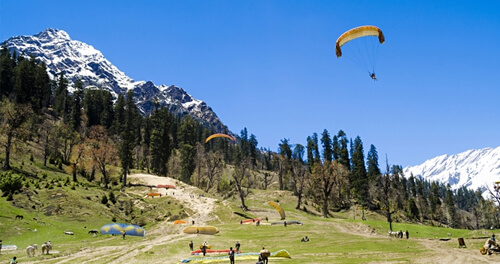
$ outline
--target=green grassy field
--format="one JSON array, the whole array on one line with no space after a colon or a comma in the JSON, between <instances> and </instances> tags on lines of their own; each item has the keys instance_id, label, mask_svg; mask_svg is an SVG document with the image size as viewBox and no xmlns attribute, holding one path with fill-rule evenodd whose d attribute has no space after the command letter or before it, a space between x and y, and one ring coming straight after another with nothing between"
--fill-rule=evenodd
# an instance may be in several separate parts
<instances>
[{"instance_id":1,"label":"green grassy field","mask_svg":"<svg viewBox=\"0 0 500 264\"><path fill-rule=\"evenodd\" d=\"M177 219L188 219L194 212L171 196L146 200L143 195L149 191L144 187L129 187L125 193L120 192L118 186L111 186L118 202L105 205L101 203L102 195L109 195L110 191L82 181L73 188L65 183L68 175L54 168L54 172L30 181L30 187L14 195L14 201L7 201L6 197L0 197L0 237L5 245L18 245L18 251L2 251L0 262L7 263L15 254L21 263L114 263L123 262L123 255L127 256L126 263L178 263L181 259L190 258L188 242L192 240L197 248L205 240L215 249L227 249L239 240L242 252L257 252L264 246L272 252L282 249L288 250L292 258L270 261L289 264L308 263L414 263L415 259L435 256L441 251L451 251L462 254L479 255L479 249L492 230L466 230L393 222L393 230L410 231L410 239L390 238L387 234L389 226L384 217L373 212L365 212L366 221L361 221L361 210L334 213L332 218L320 218L312 205L307 205L308 211L296 210L296 198L286 191L268 190L252 190L246 201L250 210L244 213L252 217L268 217L270 222L280 220L279 213L266 202L278 201L286 213L286 220L300 220L304 225L243 225L239 223L243 218L233 212L243 212L236 197L222 200L216 195L206 195L217 199L211 220L206 223L218 227L221 233L214 235L187 235L182 233L183 226L175 226L170 223ZM88 234L88 230L110 223L114 217L117 222L142 223L147 232L145 237L128 237L124 240L119 236L100 235L95 237ZM39 245L50 240L54 244L53 252L49 255L40 255L40 248L34 258L27 258L25 248L34 243ZM458 250L458 237L464 238L468 248ZM305 236L310 237L310 243L299 242ZM17 214L25 216L23 220L14 219ZM31 164L29 169L36 171L38 166ZM255 259L237 263L256 263ZM64 231L73 231L74 235L65 235ZM45 188L48 182L54 188ZM35 188L36 180L41 188Z\"/></svg>"}]
</instances>

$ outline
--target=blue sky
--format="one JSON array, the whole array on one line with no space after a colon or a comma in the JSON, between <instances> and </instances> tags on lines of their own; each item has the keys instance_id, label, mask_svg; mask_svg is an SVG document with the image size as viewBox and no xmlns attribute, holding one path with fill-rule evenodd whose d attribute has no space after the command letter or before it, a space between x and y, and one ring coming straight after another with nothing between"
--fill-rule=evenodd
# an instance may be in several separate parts
<instances>
[{"instance_id":1,"label":"blue sky","mask_svg":"<svg viewBox=\"0 0 500 264\"><path fill-rule=\"evenodd\" d=\"M134 80L152 80L155 84L177 85L198 99L206 101L231 131L238 133L245 127L258 138L259 146L275 150L282 139L305 145L307 136L327 130L332 135L343 129L349 138L361 137L366 154L371 144L376 145L382 169L387 155L390 164L415 165L441 154L454 154L470 149L500 146L500 1L263 1L209 0L157 1L52 1L0 0L0 42L17 35L34 35L48 28L64 29L72 39L90 44L102 52L107 59ZM378 81L371 80L366 69L347 59L348 43L343 57L337 59L334 52L335 41L344 31L361 25L377 25L384 33L387 41L378 47L376 70Z\"/></svg>"}]
</instances>

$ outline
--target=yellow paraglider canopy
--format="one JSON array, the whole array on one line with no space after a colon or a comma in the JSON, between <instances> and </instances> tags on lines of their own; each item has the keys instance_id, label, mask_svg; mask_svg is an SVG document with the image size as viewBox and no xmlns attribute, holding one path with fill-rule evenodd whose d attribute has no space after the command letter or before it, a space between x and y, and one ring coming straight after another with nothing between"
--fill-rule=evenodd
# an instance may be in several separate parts
<instances>
[{"instance_id":1,"label":"yellow paraglider canopy","mask_svg":"<svg viewBox=\"0 0 500 264\"><path fill-rule=\"evenodd\" d=\"M282 209L278 203L271 201L269 201L268 204L274 207L279 213L281 217L281 220L284 220L285 218L285 213L283 209Z\"/></svg>"},{"instance_id":2,"label":"yellow paraglider canopy","mask_svg":"<svg viewBox=\"0 0 500 264\"><path fill-rule=\"evenodd\" d=\"M336 44L335 51L337 58L341 57L342 55L341 47L348 42L354 39L367 36L377 36L379 40L380 44L382 44L385 42L385 38L381 30L377 27L368 25L369 26L362 26L351 29L345 32L337 39Z\"/></svg>"},{"instance_id":3,"label":"yellow paraglider canopy","mask_svg":"<svg viewBox=\"0 0 500 264\"><path fill-rule=\"evenodd\" d=\"M216 133L218 134L214 134L208 137L207 138L205 142L206 143L212 139L218 137L224 137L229 139L234 142L236 142L235 138L229 135L220 133Z\"/></svg>"}]
</instances>

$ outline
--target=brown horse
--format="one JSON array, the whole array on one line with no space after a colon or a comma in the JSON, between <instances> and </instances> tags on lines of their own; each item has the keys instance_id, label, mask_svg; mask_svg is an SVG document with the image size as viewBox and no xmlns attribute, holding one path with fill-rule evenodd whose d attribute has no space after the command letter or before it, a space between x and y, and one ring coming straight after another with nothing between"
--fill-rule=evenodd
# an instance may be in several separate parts
<instances>
[{"instance_id":1,"label":"brown horse","mask_svg":"<svg viewBox=\"0 0 500 264\"><path fill-rule=\"evenodd\" d=\"M45 241L41 248L42 249L42 253L43 255L45 251L47 255L49 254L49 250L52 250L52 245L50 241L46 242Z\"/></svg>"}]
</instances>

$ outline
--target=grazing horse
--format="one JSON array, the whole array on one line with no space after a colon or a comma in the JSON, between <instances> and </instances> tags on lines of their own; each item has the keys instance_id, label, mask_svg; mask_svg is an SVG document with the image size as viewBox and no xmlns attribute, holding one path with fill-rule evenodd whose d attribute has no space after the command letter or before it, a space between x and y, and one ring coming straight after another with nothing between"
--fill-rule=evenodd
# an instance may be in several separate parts
<instances>
[{"instance_id":1,"label":"grazing horse","mask_svg":"<svg viewBox=\"0 0 500 264\"><path fill-rule=\"evenodd\" d=\"M45 250L47 255L49 254L49 250L52 250L52 245L50 241L49 241L47 242L46 242L42 245L41 250L42 248L42 254L44 254Z\"/></svg>"},{"instance_id":2,"label":"grazing horse","mask_svg":"<svg viewBox=\"0 0 500 264\"><path fill-rule=\"evenodd\" d=\"M33 245L29 245L26 249L27 255L29 257L33 257L35 256L35 252L37 248L37 244L31 244Z\"/></svg>"},{"instance_id":3,"label":"grazing horse","mask_svg":"<svg viewBox=\"0 0 500 264\"><path fill-rule=\"evenodd\" d=\"M14 218L18 219L23 220L24 216L23 218L23 215L16 215L17 216Z\"/></svg>"}]
</instances>

